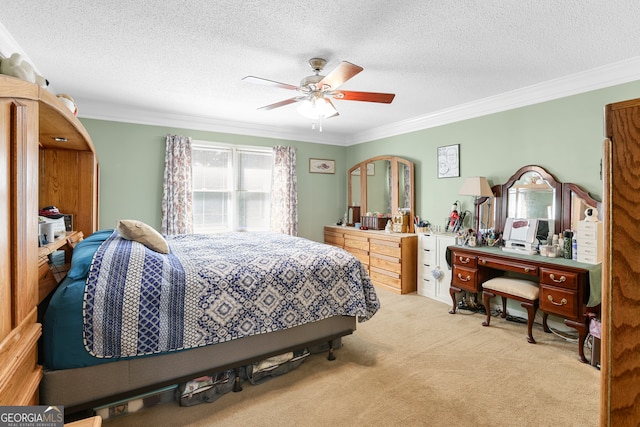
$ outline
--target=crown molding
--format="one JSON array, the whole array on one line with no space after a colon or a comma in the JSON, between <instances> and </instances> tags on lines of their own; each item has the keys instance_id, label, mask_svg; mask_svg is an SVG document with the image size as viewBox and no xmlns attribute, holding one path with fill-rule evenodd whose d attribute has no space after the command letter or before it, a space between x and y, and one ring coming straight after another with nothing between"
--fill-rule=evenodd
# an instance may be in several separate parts
<instances>
[{"instance_id":1,"label":"crown molding","mask_svg":"<svg viewBox=\"0 0 640 427\"><path fill-rule=\"evenodd\" d=\"M139 110L121 106L111 106L76 97L76 102L83 107L78 114L79 118L93 119L153 126L172 127L222 133L296 141L343 146L347 135L326 132L310 132L306 130L283 129L278 127L226 120L222 120L209 117L163 113L139 109Z\"/></svg>"},{"instance_id":2,"label":"crown molding","mask_svg":"<svg viewBox=\"0 0 640 427\"><path fill-rule=\"evenodd\" d=\"M329 132L313 133L306 131L286 130L274 127L200 117L127 110L122 108L107 111L104 106L94 105L86 101L82 103L85 113L81 117L151 125L172 126L188 129L196 129L216 132L282 139L343 146L349 146L422 130L527 106L638 80L640 75L640 57L636 57L568 76L544 82L431 113L351 135L338 134Z\"/></svg>"},{"instance_id":3,"label":"crown molding","mask_svg":"<svg viewBox=\"0 0 640 427\"><path fill-rule=\"evenodd\" d=\"M355 134L347 141L345 145L353 145L439 126L491 114L540 103L569 96L639 80L640 76L640 56L628 59L564 77L544 82L460 105L389 125L375 128Z\"/></svg>"}]
</instances>

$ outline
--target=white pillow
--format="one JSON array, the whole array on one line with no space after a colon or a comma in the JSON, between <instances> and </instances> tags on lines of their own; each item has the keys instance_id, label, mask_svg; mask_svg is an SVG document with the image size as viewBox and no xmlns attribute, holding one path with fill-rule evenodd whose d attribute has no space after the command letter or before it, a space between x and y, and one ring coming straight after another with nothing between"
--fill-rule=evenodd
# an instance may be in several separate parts
<instances>
[{"instance_id":1,"label":"white pillow","mask_svg":"<svg viewBox=\"0 0 640 427\"><path fill-rule=\"evenodd\" d=\"M166 241L163 236L152 227L138 220L119 220L117 224L117 229L121 237L141 243L150 249L160 253L167 254L169 253L168 243Z\"/></svg>"}]
</instances>

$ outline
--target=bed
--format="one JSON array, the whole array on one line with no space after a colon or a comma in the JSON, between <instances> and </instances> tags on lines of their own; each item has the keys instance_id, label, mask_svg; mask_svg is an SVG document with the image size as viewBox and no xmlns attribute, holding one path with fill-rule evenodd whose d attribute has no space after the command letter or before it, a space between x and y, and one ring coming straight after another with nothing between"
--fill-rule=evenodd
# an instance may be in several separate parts
<instances>
[{"instance_id":1,"label":"bed","mask_svg":"<svg viewBox=\"0 0 640 427\"><path fill-rule=\"evenodd\" d=\"M353 256L342 249L300 238L272 233L227 233L216 235L189 235L165 236L169 254L158 253L145 244L124 237L116 230L101 230L81 241L74 250L70 271L50 299L43 320L42 356L44 375L40 388L40 404L64 405L66 414L87 410L200 376L246 365L287 351L324 344L330 355L343 336L353 333L357 323L371 318L379 308L379 302L363 265Z\"/></svg>"}]
</instances>

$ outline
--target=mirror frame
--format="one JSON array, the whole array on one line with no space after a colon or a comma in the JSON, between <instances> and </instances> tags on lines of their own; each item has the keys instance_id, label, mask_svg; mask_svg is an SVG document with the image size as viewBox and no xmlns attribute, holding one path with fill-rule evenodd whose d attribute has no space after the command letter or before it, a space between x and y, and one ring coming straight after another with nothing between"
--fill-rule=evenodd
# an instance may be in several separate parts
<instances>
[{"instance_id":1,"label":"mirror frame","mask_svg":"<svg viewBox=\"0 0 640 427\"><path fill-rule=\"evenodd\" d=\"M575 230L574 224L572 224L572 209L573 195L582 200L586 205L594 207L598 210L598 217L602 221L602 202L594 198L586 191L576 184L572 183L561 183L550 173L540 166L533 165L529 165L521 168L513 175L509 179L505 184L499 184L492 187L495 199L494 207L495 223L496 230L503 232L508 212L508 191L526 172L533 171L538 173L556 190L555 195L555 202L556 208L554 214L556 218L555 225L555 233L557 234L565 230ZM489 199L488 197L478 199L479 205L484 203Z\"/></svg>"},{"instance_id":2,"label":"mirror frame","mask_svg":"<svg viewBox=\"0 0 640 427\"><path fill-rule=\"evenodd\" d=\"M594 198L586 191L574 183L563 183L563 230L575 230L578 226L574 227L572 223L572 216L573 208L572 203L574 194L587 205L596 208L598 211L598 218L601 222L603 220L603 216L602 202Z\"/></svg>"},{"instance_id":3,"label":"mirror frame","mask_svg":"<svg viewBox=\"0 0 640 427\"><path fill-rule=\"evenodd\" d=\"M402 164L409 168L411 187L410 194L411 200L409 210L409 232L414 233L415 201L415 180L414 163L404 158L394 156L384 155L370 158L354 165L348 170L348 195L347 206L352 206L352 173L360 167L360 211L362 216L368 212L367 207L367 179L361 179L366 176L366 164L382 160L386 160L390 161L392 186L391 191L391 203L392 209L399 206L400 195L399 188L399 164ZM392 211L392 215L396 212Z\"/></svg>"},{"instance_id":4,"label":"mirror frame","mask_svg":"<svg viewBox=\"0 0 640 427\"><path fill-rule=\"evenodd\" d=\"M562 183L557 180L554 176L541 166L533 165L528 165L522 167L511 176L505 184L493 186L496 201L494 204L496 211L496 229L502 231L504 230L508 213L508 198L509 190L526 172L536 172L555 190L554 197L555 210L554 215L555 220L554 233L557 234L561 231L564 224L563 209L563 192ZM481 204L489 198L484 198L477 201Z\"/></svg>"}]
</instances>

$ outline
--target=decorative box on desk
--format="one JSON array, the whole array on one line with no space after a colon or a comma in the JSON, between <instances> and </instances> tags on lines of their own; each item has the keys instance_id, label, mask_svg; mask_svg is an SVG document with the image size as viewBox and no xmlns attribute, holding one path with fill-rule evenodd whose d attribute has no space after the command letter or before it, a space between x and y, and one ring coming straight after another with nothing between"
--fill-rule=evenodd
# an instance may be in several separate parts
<instances>
[{"instance_id":1,"label":"decorative box on desk","mask_svg":"<svg viewBox=\"0 0 640 427\"><path fill-rule=\"evenodd\" d=\"M387 222L392 219L388 217L366 216L361 216L361 225L366 227L372 230L384 230Z\"/></svg>"}]
</instances>

